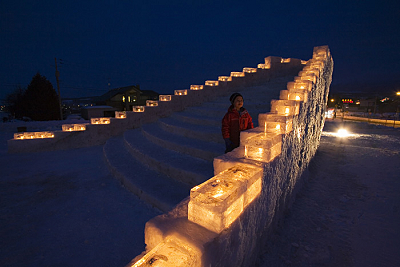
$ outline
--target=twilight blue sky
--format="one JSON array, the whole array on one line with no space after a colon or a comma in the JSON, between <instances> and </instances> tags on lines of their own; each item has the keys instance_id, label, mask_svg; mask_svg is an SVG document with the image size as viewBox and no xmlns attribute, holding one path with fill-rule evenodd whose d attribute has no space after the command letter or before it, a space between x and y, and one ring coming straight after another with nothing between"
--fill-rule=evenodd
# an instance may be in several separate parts
<instances>
[{"instance_id":1,"label":"twilight blue sky","mask_svg":"<svg viewBox=\"0 0 400 267\"><path fill-rule=\"evenodd\" d=\"M154 90L161 93L172 93L176 89L186 89L192 84L203 84L205 80L215 80L218 76L227 75L232 71L241 71L243 67L255 67L268 56L277 56L310 59L314 46L329 45L335 64L333 81L334 85L365 82L380 82L388 80L400 80L400 1L306 1L211 1L207 0L165 1L107 0L87 1L19 0L11 1L0 0L0 100L19 85L25 88L37 72L47 77L56 89L54 58L57 58L60 75L61 97L72 97L101 95L110 88L139 84L142 89Z\"/></svg>"}]
</instances>

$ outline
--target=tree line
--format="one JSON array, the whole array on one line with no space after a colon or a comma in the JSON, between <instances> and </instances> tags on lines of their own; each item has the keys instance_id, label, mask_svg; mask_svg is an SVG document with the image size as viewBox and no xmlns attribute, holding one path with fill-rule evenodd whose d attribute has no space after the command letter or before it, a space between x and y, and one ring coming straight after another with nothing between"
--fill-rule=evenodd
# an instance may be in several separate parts
<instances>
[{"instance_id":1,"label":"tree line","mask_svg":"<svg viewBox=\"0 0 400 267\"><path fill-rule=\"evenodd\" d=\"M36 121L41 121L56 120L60 119L59 98L54 88L49 80L38 72L32 79L26 89L20 87L16 88L13 92L7 95L5 101L6 109L14 119L20 119L29 118Z\"/></svg>"}]
</instances>

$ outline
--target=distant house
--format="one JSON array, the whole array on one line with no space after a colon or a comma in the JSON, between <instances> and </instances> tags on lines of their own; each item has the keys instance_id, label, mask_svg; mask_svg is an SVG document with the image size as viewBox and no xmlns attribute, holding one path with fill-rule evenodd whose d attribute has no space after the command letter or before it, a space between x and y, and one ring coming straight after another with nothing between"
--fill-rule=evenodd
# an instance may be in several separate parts
<instances>
[{"instance_id":1,"label":"distant house","mask_svg":"<svg viewBox=\"0 0 400 267\"><path fill-rule=\"evenodd\" d=\"M104 105L113 107L117 110L124 111L131 111L133 106L142 106L146 105L146 100L158 100L159 94L156 92L149 90L140 90L139 84L135 86L129 86L112 89L101 96L97 97L95 101L96 105Z\"/></svg>"}]
</instances>

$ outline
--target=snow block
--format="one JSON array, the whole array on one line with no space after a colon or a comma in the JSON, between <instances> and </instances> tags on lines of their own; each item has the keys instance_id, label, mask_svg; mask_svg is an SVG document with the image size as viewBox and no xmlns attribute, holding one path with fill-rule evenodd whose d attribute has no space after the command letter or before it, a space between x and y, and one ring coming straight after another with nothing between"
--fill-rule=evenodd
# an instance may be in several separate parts
<instances>
[{"instance_id":1,"label":"snow block","mask_svg":"<svg viewBox=\"0 0 400 267\"><path fill-rule=\"evenodd\" d=\"M201 253L197 252L196 249L181 240L172 237L168 237L167 239L159 244L138 261L127 266L138 267L156 266L165 267L191 267L200 266L201 258Z\"/></svg>"}]
</instances>

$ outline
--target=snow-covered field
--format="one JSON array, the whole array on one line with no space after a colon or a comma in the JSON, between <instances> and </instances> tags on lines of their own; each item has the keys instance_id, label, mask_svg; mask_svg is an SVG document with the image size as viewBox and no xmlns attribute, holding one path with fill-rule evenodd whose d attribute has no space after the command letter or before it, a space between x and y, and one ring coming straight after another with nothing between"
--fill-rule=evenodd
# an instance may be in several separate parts
<instances>
[{"instance_id":1,"label":"snow-covered field","mask_svg":"<svg viewBox=\"0 0 400 267\"><path fill-rule=\"evenodd\" d=\"M7 154L6 140L11 139L15 128L9 125L3 125L0 135L0 160L1 164L0 195L0 266L124 266L133 258L144 250L144 223L160 213L138 200L133 194L123 188L116 179L111 176L104 162L101 146L63 151L21 154ZM45 128L56 128L57 122L48 122Z\"/></svg>"},{"instance_id":2,"label":"snow-covered field","mask_svg":"<svg viewBox=\"0 0 400 267\"><path fill-rule=\"evenodd\" d=\"M6 123L0 125L0 266L123 266L144 250L144 223L160 213L139 200L121 186L110 174L104 162L101 146L63 151L20 154L7 154L6 140L12 138L16 125ZM265 250L265 254L260 257L260 266L399 266L400 228L400 129L396 129L362 123L336 121L327 123L317 155L310 165L311 179L301 191L280 229L274 233ZM353 134L346 138L338 138L331 133L343 123ZM40 127L57 127L49 125Z\"/></svg>"}]
</instances>

